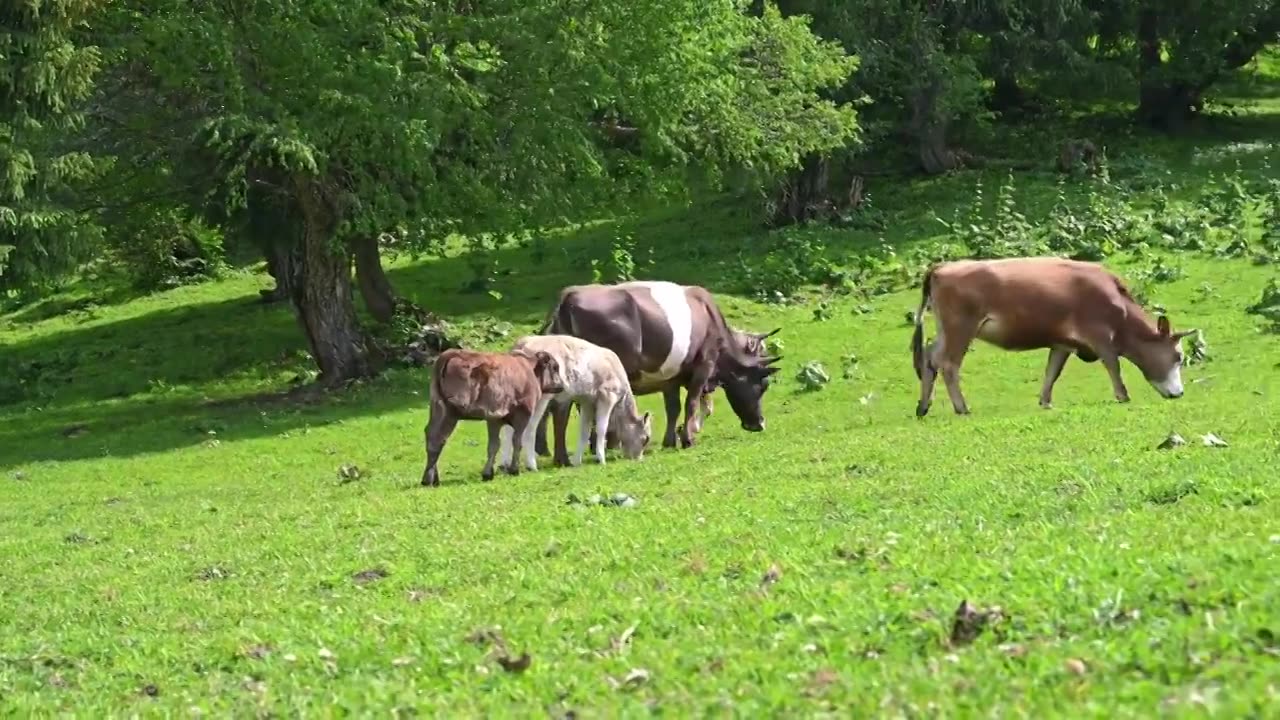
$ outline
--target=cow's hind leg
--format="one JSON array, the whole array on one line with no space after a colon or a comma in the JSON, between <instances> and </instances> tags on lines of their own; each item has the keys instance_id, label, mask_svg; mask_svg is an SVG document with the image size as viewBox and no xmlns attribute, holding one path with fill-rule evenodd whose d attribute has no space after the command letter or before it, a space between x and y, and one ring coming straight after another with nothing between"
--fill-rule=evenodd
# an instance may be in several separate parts
<instances>
[{"instance_id":1,"label":"cow's hind leg","mask_svg":"<svg viewBox=\"0 0 1280 720\"><path fill-rule=\"evenodd\" d=\"M1072 352L1071 348L1055 347L1050 350L1039 400L1041 408L1049 409L1052 407L1052 394L1053 388Z\"/></svg>"},{"instance_id":2,"label":"cow's hind leg","mask_svg":"<svg viewBox=\"0 0 1280 720\"><path fill-rule=\"evenodd\" d=\"M421 483L424 486L439 486L439 477L437 465L444 446L456 427L458 419L446 410L438 410L434 407L431 416L427 425L424 430L424 440L427 457L427 462Z\"/></svg>"},{"instance_id":3,"label":"cow's hind leg","mask_svg":"<svg viewBox=\"0 0 1280 720\"><path fill-rule=\"evenodd\" d=\"M482 481L491 481L494 475L494 471L495 459L500 449L502 429L505 423L501 420L490 419L487 421L488 433L487 455L486 462L482 470L481 477Z\"/></svg>"}]
</instances>

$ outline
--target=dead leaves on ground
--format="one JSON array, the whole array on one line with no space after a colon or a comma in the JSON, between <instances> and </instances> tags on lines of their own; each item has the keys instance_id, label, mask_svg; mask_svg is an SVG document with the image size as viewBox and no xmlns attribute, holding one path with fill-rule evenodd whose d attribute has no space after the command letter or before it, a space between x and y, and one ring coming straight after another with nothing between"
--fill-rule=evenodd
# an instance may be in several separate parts
<instances>
[{"instance_id":1,"label":"dead leaves on ground","mask_svg":"<svg viewBox=\"0 0 1280 720\"><path fill-rule=\"evenodd\" d=\"M1156 446L1156 450L1168 450L1179 447L1185 446L1188 444L1185 438L1176 432L1171 432L1168 436ZM1221 448L1229 447L1228 443L1220 437L1214 433L1210 432L1199 436L1201 440L1202 445L1206 447Z\"/></svg>"},{"instance_id":2,"label":"dead leaves on ground","mask_svg":"<svg viewBox=\"0 0 1280 720\"><path fill-rule=\"evenodd\" d=\"M952 647L957 647L970 644L983 632L1000 624L1006 619L1002 609L998 606L993 606L989 608L981 608L972 604L967 599L962 601L955 611L949 640Z\"/></svg>"},{"instance_id":3,"label":"dead leaves on ground","mask_svg":"<svg viewBox=\"0 0 1280 720\"><path fill-rule=\"evenodd\" d=\"M492 647L487 657L495 661L505 671L511 673L522 673L530 668L532 661L532 657L528 652L524 652L517 656L512 655L502 634L500 626L478 628L466 637L467 641L477 645ZM485 666L478 666L476 670L480 670Z\"/></svg>"}]
</instances>

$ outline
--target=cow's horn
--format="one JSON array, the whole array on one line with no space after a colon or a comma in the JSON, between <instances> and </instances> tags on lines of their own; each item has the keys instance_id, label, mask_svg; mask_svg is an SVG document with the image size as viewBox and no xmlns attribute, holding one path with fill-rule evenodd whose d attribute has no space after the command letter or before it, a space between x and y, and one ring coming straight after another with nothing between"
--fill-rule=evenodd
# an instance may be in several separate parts
<instances>
[{"instance_id":1,"label":"cow's horn","mask_svg":"<svg viewBox=\"0 0 1280 720\"><path fill-rule=\"evenodd\" d=\"M780 332L782 328L779 327L767 333L763 334L759 336L762 340L772 336Z\"/></svg>"},{"instance_id":2,"label":"cow's horn","mask_svg":"<svg viewBox=\"0 0 1280 720\"><path fill-rule=\"evenodd\" d=\"M763 363L764 366L769 366L779 362L782 358L783 360L782 356L777 356L771 357L765 359Z\"/></svg>"}]
</instances>

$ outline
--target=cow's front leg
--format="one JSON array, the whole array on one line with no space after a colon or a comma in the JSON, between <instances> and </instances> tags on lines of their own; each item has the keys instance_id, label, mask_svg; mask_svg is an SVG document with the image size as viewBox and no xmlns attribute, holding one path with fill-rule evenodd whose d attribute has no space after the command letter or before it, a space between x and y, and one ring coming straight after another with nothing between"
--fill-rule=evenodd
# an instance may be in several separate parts
<instances>
[{"instance_id":1,"label":"cow's front leg","mask_svg":"<svg viewBox=\"0 0 1280 720\"><path fill-rule=\"evenodd\" d=\"M662 448L673 448L677 446L677 440L676 425L678 421L680 412L680 385L671 385L663 389L664 402L666 414L666 426Z\"/></svg>"},{"instance_id":2,"label":"cow's front leg","mask_svg":"<svg viewBox=\"0 0 1280 720\"><path fill-rule=\"evenodd\" d=\"M1126 403L1130 400L1129 395L1122 379L1118 355L1112 349L1108 348L1107 350L1098 352L1099 357L1107 371L1111 379L1116 400L1121 403Z\"/></svg>"},{"instance_id":3,"label":"cow's front leg","mask_svg":"<svg viewBox=\"0 0 1280 720\"><path fill-rule=\"evenodd\" d=\"M708 366L695 369L686 389L685 412L685 422L680 437L682 447L689 448L694 444L695 438L700 432L702 424L699 410L700 402L705 396L705 388L714 368Z\"/></svg>"},{"instance_id":4,"label":"cow's front leg","mask_svg":"<svg viewBox=\"0 0 1280 720\"><path fill-rule=\"evenodd\" d=\"M537 434L540 428L543 432L541 438L545 447L545 425L547 410L555 396L544 394L539 400L528 422L521 442L524 458L525 466L528 470L537 471L537 463L535 449ZM513 458L518 458L521 453L517 451L513 451Z\"/></svg>"},{"instance_id":5,"label":"cow's front leg","mask_svg":"<svg viewBox=\"0 0 1280 720\"><path fill-rule=\"evenodd\" d=\"M1067 348L1056 347L1050 350L1039 400L1040 406L1049 410L1052 406L1052 390L1071 354L1071 349Z\"/></svg>"},{"instance_id":6,"label":"cow's front leg","mask_svg":"<svg viewBox=\"0 0 1280 720\"><path fill-rule=\"evenodd\" d=\"M570 465L567 448L566 435L569 418L573 403L567 400L556 400L551 403L550 412L552 416L554 436L554 456L553 461L556 466L565 467Z\"/></svg>"}]
</instances>

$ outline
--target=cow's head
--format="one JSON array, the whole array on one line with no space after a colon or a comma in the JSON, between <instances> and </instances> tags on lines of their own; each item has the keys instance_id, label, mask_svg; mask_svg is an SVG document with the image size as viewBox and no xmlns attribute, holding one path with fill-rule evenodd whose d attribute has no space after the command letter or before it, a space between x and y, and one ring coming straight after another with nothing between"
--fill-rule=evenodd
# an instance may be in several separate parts
<instances>
[{"instance_id":1,"label":"cow's head","mask_svg":"<svg viewBox=\"0 0 1280 720\"><path fill-rule=\"evenodd\" d=\"M774 366L782 357L759 357L743 356L730 352L723 353L713 380L723 389L733 411L739 418L744 429L751 432L759 432L766 429L761 400L768 388L771 376L780 370Z\"/></svg>"},{"instance_id":2,"label":"cow's head","mask_svg":"<svg viewBox=\"0 0 1280 720\"><path fill-rule=\"evenodd\" d=\"M741 351L746 356L763 360L767 356L766 339L781 331L780 327L766 333L755 333L732 329L731 333L735 344ZM703 419L710 416L713 411L712 393L719 387L720 382L718 375L712 377L704 386L703 393L700 403L702 409Z\"/></svg>"},{"instance_id":3,"label":"cow's head","mask_svg":"<svg viewBox=\"0 0 1280 720\"><path fill-rule=\"evenodd\" d=\"M1175 399L1183 396L1184 388L1180 372L1183 360L1181 342L1185 337L1198 333L1195 329L1173 332L1168 317L1160 316L1157 321L1156 334L1132 340L1125 349L1125 356L1138 367L1150 384L1166 399Z\"/></svg>"}]
</instances>

